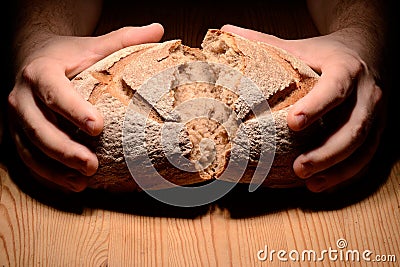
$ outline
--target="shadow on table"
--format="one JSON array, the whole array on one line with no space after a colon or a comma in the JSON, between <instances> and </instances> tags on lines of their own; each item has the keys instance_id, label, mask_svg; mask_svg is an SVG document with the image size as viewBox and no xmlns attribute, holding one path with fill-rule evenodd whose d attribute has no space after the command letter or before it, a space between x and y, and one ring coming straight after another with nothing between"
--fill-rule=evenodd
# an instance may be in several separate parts
<instances>
[{"instance_id":1,"label":"shadow on table","mask_svg":"<svg viewBox=\"0 0 400 267\"><path fill-rule=\"evenodd\" d=\"M125 213L135 214L147 216L171 217L194 218L207 212L210 207L204 206L189 208L178 207L162 203L143 192L123 193L112 193L99 190L89 189L79 193L70 192L66 192L56 188L51 188L35 180L15 152L11 153L14 149L11 146L6 148L8 152L6 158L2 158L2 162L6 163L10 177L18 187L22 191L39 202L58 210L72 213L81 214L85 208L102 209Z\"/></svg>"},{"instance_id":2,"label":"shadow on table","mask_svg":"<svg viewBox=\"0 0 400 267\"><path fill-rule=\"evenodd\" d=\"M393 164L400 158L399 155L388 154L386 149L381 148L377 153L368 167L361 176L329 192L317 193L313 193L304 188L284 189L262 189L252 193L248 192L247 187L238 187L223 198L218 202L219 206L229 210L232 218L240 218L258 216L267 213L276 212L287 209L296 208L309 211L334 210L341 209L359 202L375 193L387 180L390 174Z\"/></svg>"},{"instance_id":3,"label":"shadow on table","mask_svg":"<svg viewBox=\"0 0 400 267\"><path fill-rule=\"evenodd\" d=\"M232 218L241 218L257 216L294 208L299 208L312 211L340 209L358 202L374 193L388 179L392 165L400 158L399 149L393 145L394 131L389 127L384 136L381 145L364 175L348 184L331 192L323 193L312 193L304 188L282 189L260 188L253 192L248 192L248 185L236 185L228 194L211 204L190 208L174 206L163 203L153 198L144 192L128 193L111 193L89 189L80 193L67 193L55 190L50 190L30 177L23 165L15 155L6 159L10 175L19 188L28 195L42 203L62 211L81 214L85 208L102 209L124 213L148 216L164 217L195 218L205 214L217 206L228 211Z\"/></svg>"}]
</instances>

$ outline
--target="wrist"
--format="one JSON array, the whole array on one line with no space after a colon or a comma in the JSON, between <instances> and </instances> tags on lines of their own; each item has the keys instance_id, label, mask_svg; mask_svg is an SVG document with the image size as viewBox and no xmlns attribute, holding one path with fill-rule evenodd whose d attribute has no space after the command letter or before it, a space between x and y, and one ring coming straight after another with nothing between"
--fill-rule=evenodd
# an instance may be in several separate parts
<instances>
[{"instance_id":1,"label":"wrist","mask_svg":"<svg viewBox=\"0 0 400 267\"><path fill-rule=\"evenodd\" d=\"M351 50L367 65L372 74L376 77L378 77L382 67L383 67L384 51L384 43L379 37L368 32L364 29L357 27L347 27L333 32L328 35L329 36L337 41L338 41Z\"/></svg>"}]
</instances>

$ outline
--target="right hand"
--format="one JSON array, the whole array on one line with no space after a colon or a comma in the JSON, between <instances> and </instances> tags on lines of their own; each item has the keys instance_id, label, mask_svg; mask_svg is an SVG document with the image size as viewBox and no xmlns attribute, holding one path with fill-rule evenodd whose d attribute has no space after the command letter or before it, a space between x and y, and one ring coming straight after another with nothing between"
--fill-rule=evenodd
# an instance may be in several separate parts
<instances>
[{"instance_id":1,"label":"right hand","mask_svg":"<svg viewBox=\"0 0 400 267\"><path fill-rule=\"evenodd\" d=\"M153 24L143 27L126 27L98 37L52 36L24 57L18 68L14 86L8 98L9 108L9 123L11 135L16 145L17 152L34 177L50 185L54 185L65 190L80 191L87 187L88 177L97 172L98 162L96 155L86 147L74 141L57 126L56 113L64 117L88 134L94 136L101 133L103 126L103 120L101 114L88 102L83 99L71 85L70 80L74 76L103 58L118 50L131 45L150 42L158 42L164 33L161 24Z\"/></svg>"}]
</instances>

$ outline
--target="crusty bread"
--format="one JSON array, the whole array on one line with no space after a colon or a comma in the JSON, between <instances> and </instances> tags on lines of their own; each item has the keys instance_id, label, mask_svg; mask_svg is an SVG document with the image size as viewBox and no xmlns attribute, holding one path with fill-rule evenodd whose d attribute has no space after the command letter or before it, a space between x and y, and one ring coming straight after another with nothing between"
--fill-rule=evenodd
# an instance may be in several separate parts
<instances>
[{"instance_id":1,"label":"crusty bread","mask_svg":"<svg viewBox=\"0 0 400 267\"><path fill-rule=\"evenodd\" d=\"M286 118L289 107L311 89L319 77L311 68L283 50L218 30L209 30L204 38L201 49L187 47L178 40L139 45L125 48L107 57L76 76L72 82L78 92L104 115L104 131L97 137L89 137L81 133L74 133L75 137L95 151L99 160L99 169L91 180L90 187L119 192L124 191L132 191L140 189L130 173L125 156L129 155L131 164L135 164L135 175L146 181L146 189L159 189L166 186L151 177L144 162L149 160L158 173L167 180L178 185L190 185L215 179L230 180L229 176L223 174L230 162L241 162L241 157L246 160L247 166L240 178L241 183L250 183L255 170L260 167L260 155L265 150L275 154L269 173L269 164L265 168L268 175L262 184L269 187L293 187L303 184L293 172L292 165L295 158L315 142L315 134L321 129L319 124L311 127L306 131L294 132L287 127ZM182 83L175 87L170 80L168 92L158 101L152 100L152 92L140 88L151 78L168 69L178 66L187 66L196 62L208 62L219 66L220 64L236 71L254 83L267 101L272 112L261 112L257 115L245 104L239 92L223 86L202 81L195 83ZM198 116L183 123L180 134L170 138L172 143L178 146L176 152L193 164L195 171L185 170L171 163L164 150L166 141L161 141L162 127L167 122L175 122L169 116L180 106L196 98L208 98L224 104L219 108L211 101L201 102L202 107L217 117ZM143 129L136 122L142 117L147 118L145 140L140 140L138 132ZM233 146L243 150L247 143L248 153L232 153ZM132 110L135 118L130 120L125 119L128 108ZM199 108L194 107L186 116L195 115ZM229 122L232 111L239 119ZM274 122L274 131L272 135L267 134L271 127ZM244 133L245 139L238 135L239 130ZM240 92L246 93L246 88Z\"/></svg>"}]
</instances>

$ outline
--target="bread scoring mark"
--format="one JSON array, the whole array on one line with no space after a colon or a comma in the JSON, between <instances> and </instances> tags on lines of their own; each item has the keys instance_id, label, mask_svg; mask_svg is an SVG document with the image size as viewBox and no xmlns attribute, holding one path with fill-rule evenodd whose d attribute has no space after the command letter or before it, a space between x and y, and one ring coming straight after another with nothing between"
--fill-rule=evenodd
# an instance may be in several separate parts
<instances>
[{"instance_id":1,"label":"bread scoring mark","mask_svg":"<svg viewBox=\"0 0 400 267\"><path fill-rule=\"evenodd\" d=\"M91 75L101 83L106 85L110 83L112 79L111 73L107 70L103 70L99 71L91 72Z\"/></svg>"},{"instance_id":2,"label":"bread scoring mark","mask_svg":"<svg viewBox=\"0 0 400 267\"><path fill-rule=\"evenodd\" d=\"M272 112L276 111L281 110L296 103L299 100L305 96L310 90L314 85L317 79L306 77L308 78L302 79L298 82L294 82L282 90L278 91L269 99L267 100Z\"/></svg>"},{"instance_id":3,"label":"bread scoring mark","mask_svg":"<svg viewBox=\"0 0 400 267\"><path fill-rule=\"evenodd\" d=\"M278 49L269 46L263 43L260 43L263 49L267 50L270 55L273 56L275 61L279 62L282 67L293 77L293 81L289 85L284 88L279 90L275 90L275 92L267 97L267 100L272 112L276 111L281 110L295 103L300 99L306 95L312 87L315 82L317 78L307 76L306 74L301 73L295 65L290 59L290 57L283 52Z\"/></svg>"},{"instance_id":4,"label":"bread scoring mark","mask_svg":"<svg viewBox=\"0 0 400 267\"><path fill-rule=\"evenodd\" d=\"M300 72L293 62L287 58L287 56L278 50L274 50L264 45L264 49L267 49L270 53L274 53L276 56L276 60L281 62L282 66L284 66L287 71L289 71L294 78L294 82L290 83L287 87L282 90L276 92L268 101L272 111L280 110L292 105L305 96L311 89L318 78L310 77Z\"/></svg>"},{"instance_id":5,"label":"bread scoring mark","mask_svg":"<svg viewBox=\"0 0 400 267\"><path fill-rule=\"evenodd\" d=\"M288 106L289 106L295 102L300 98L299 95L303 95L299 92L298 84L294 82L291 83L291 84L282 90L277 91L273 96L268 99L268 103L272 111L274 111L282 109Z\"/></svg>"},{"instance_id":6,"label":"bread scoring mark","mask_svg":"<svg viewBox=\"0 0 400 267\"><path fill-rule=\"evenodd\" d=\"M154 121L159 123L163 123L164 119L155 109L148 101L139 94L137 93L133 93L131 98L132 104L128 107L131 109L136 112L141 114ZM126 81L122 80L125 85L126 86L130 88L125 82Z\"/></svg>"},{"instance_id":7,"label":"bread scoring mark","mask_svg":"<svg viewBox=\"0 0 400 267\"><path fill-rule=\"evenodd\" d=\"M102 70L92 71L90 73L92 77L93 77L100 82L96 83L88 99L90 103L95 104L103 93L109 93L116 98L122 103L126 106L129 104L130 100L133 96L134 90L127 85L122 79L122 75L125 68L128 64L132 64L136 57L148 50L150 48L146 48L139 51L136 51L126 56L120 58L116 61L108 68Z\"/></svg>"}]
</instances>

